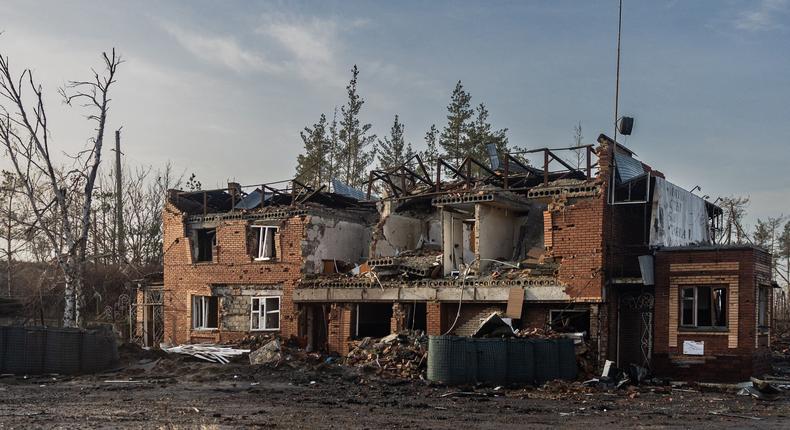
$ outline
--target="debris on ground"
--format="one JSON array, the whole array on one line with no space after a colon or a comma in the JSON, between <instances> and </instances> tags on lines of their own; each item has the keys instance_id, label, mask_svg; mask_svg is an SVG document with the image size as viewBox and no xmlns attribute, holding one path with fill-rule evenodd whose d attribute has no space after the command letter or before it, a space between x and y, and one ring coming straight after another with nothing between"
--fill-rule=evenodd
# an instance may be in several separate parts
<instances>
[{"instance_id":1,"label":"debris on ground","mask_svg":"<svg viewBox=\"0 0 790 430\"><path fill-rule=\"evenodd\" d=\"M262 347L250 353L249 358L250 364L255 365L279 363L282 359L280 340L274 339Z\"/></svg>"},{"instance_id":2,"label":"debris on ground","mask_svg":"<svg viewBox=\"0 0 790 430\"><path fill-rule=\"evenodd\" d=\"M500 316L498 312L494 312L487 317L480 325L477 330L473 333L472 337L478 338L479 337L510 337L515 335L512 325L512 318L504 318Z\"/></svg>"},{"instance_id":3,"label":"debris on ground","mask_svg":"<svg viewBox=\"0 0 790 430\"><path fill-rule=\"evenodd\" d=\"M206 361L224 364L229 363L230 359L250 352L250 349L239 349L210 344L187 344L166 348L162 348L165 352L190 355L194 357L199 358Z\"/></svg>"},{"instance_id":4,"label":"debris on ground","mask_svg":"<svg viewBox=\"0 0 790 430\"><path fill-rule=\"evenodd\" d=\"M767 400L772 401L777 400L781 391L773 386L770 382L752 377L748 383L739 384L740 389L737 394L745 396L751 396L759 400Z\"/></svg>"},{"instance_id":5,"label":"debris on ground","mask_svg":"<svg viewBox=\"0 0 790 430\"><path fill-rule=\"evenodd\" d=\"M367 337L352 344L351 350L343 360L342 364L362 368L382 376L409 379L423 379L427 366L428 337L418 331L390 335L377 340Z\"/></svg>"}]
</instances>

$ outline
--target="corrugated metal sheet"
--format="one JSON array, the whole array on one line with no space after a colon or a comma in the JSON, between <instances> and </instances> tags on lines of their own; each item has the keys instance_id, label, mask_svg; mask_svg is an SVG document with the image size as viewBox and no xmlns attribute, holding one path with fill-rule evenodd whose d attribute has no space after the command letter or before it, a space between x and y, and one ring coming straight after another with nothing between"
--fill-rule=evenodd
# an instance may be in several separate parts
<instances>
[{"instance_id":1,"label":"corrugated metal sheet","mask_svg":"<svg viewBox=\"0 0 790 430\"><path fill-rule=\"evenodd\" d=\"M332 179L331 183L332 183L333 192L338 194L358 200L366 200L366 193L360 190L354 188L336 179Z\"/></svg>"},{"instance_id":2,"label":"corrugated metal sheet","mask_svg":"<svg viewBox=\"0 0 790 430\"><path fill-rule=\"evenodd\" d=\"M628 181L644 174L645 172L644 168L641 162L629 155L626 151L616 147L615 154L615 159L618 177L619 181L622 183Z\"/></svg>"},{"instance_id":3,"label":"corrugated metal sheet","mask_svg":"<svg viewBox=\"0 0 790 430\"><path fill-rule=\"evenodd\" d=\"M269 200L273 193L268 193L262 194L260 190L256 189L245 197L240 201L236 203L235 208L238 209L253 209L259 207L261 204L261 198L263 194L265 200Z\"/></svg>"}]
</instances>

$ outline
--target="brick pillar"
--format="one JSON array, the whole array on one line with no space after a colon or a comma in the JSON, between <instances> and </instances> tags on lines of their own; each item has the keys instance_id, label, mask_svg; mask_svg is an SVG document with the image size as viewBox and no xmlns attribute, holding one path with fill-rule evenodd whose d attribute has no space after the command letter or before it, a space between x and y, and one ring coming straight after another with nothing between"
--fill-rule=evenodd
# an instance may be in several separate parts
<instances>
[{"instance_id":1,"label":"brick pillar","mask_svg":"<svg viewBox=\"0 0 790 430\"><path fill-rule=\"evenodd\" d=\"M403 305L399 303L393 303L393 311L390 323L390 333L398 333L406 328L406 318L407 312Z\"/></svg>"},{"instance_id":2,"label":"brick pillar","mask_svg":"<svg viewBox=\"0 0 790 430\"><path fill-rule=\"evenodd\" d=\"M430 302L426 304L427 318L427 324L426 331L428 335L434 336L442 334L442 320L441 303L437 302Z\"/></svg>"},{"instance_id":3,"label":"brick pillar","mask_svg":"<svg viewBox=\"0 0 790 430\"><path fill-rule=\"evenodd\" d=\"M329 315L328 349L332 352L335 352L342 355L346 355L349 351L349 347L352 335L352 312L351 305L345 304L332 304Z\"/></svg>"},{"instance_id":4,"label":"brick pillar","mask_svg":"<svg viewBox=\"0 0 790 430\"><path fill-rule=\"evenodd\" d=\"M280 334L283 339L287 339L292 336L297 337L299 332L298 330L299 314L297 307L293 301L293 295L295 287L295 283L290 281L283 283L283 293L280 304Z\"/></svg>"}]
</instances>

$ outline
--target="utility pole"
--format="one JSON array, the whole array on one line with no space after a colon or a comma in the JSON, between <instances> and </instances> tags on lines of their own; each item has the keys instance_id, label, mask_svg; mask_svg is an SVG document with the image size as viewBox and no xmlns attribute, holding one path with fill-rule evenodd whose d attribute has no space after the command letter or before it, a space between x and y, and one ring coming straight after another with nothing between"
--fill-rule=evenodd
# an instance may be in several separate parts
<instances>
[{"instance_id":1,"label":"utility pole","mask_svg":"<svg viewBox=\"0 0 790 430\"><path fill-rule=\"evenodd\" d=\"M120 147L120 128L115 131L115 140L116 164L115 168L116 190L116 229L118 262L122 264L125 260L125 233L123 217L123 206L122 183L121 152Z\"/></svg>"}]
</instances>

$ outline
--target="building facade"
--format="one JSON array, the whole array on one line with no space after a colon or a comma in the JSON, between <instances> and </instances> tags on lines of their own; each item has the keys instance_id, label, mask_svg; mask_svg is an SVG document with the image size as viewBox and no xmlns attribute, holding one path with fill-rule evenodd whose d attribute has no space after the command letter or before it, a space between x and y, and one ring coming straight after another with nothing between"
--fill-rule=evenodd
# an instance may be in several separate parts
<instances>
[{"instance_id":1,"label":"building facade","mask_svg":"<svg viewBox=\"0 0 790 430\"><path fill-rule=\"evenodd\" d=\"M536 328L582 334L597 351L600 363L609 358L621 366L636 364L669 374L705 375L698 368L710 369L711 379L734 363L755 372L764 369L770 337L770 282L770 257L755 248L721 248L714 244L722 209L668 182L664 175L639 161L634 153L601 134L597 146L529 151L519 154L492 154L487 163L468 158L457 164L441 159L428 168L418 157L390 171L372 171L366 196L337 183L331 193L294 182L288 190L261 184L249 192L234 183L225 190L170 193L164 216L164 342L173 343L233 341L254 332L276 332L310 349L346 353L352 340L404 330L422 330L430 334L471 335L493 311L509 318L515 329ZM579 163L573 167L562 151L573 151Z\"/></svg>"}]
</instances>

